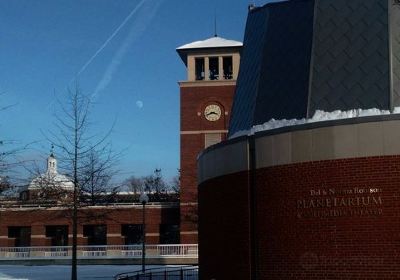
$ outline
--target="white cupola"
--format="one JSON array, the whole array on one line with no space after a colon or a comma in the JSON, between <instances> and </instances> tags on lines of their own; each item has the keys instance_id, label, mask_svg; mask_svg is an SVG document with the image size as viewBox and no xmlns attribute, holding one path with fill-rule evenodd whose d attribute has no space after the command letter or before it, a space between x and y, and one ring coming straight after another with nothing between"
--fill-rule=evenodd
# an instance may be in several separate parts
<instances>
[{"instance_id":1,"label":"white cupola","mask_svg":"<svg viewBox=\"0 0 400 280\"><path fill-rule=\"evenodd\" d=\"M57 161L55 157L53 151L48 158L47 161L47 169L46 173L48 173L50 175L56 175L57 173Z\"/></svg>"}]
</instances>

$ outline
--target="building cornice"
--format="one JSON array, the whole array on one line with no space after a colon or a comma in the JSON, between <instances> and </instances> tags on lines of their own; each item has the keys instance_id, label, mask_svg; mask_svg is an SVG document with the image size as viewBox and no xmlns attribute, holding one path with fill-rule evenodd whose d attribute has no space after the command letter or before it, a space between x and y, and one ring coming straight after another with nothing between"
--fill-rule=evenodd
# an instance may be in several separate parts
<instances>
[{"instance_id":1,"label":"building cornice","mask_svg":"<svg viewBox=\"0 0 400 280\"><path fill-rule=\"evenodd\" d=\"M179 81L178 83L181 88L188 87L202 87L221 86L235 86L236 84L236 80L222 80L220 81L216 80L212 81Z\"/></svg>"}]
</instances>

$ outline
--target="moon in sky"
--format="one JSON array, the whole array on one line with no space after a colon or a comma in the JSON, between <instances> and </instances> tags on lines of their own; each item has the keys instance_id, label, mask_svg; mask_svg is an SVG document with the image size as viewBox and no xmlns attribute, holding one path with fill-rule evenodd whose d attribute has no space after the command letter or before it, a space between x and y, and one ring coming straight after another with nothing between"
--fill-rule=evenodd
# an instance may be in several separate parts
<instances>
[{"instance_id":1,"label":"moon in sky","mask_svg":"<svg viewBox=\"0 0 400 280\"><path fill-rule=\"evenodd\" d=\"M142 109L144 104L143 103L143 102L139 100L137 101L136 102L136 106L140 109Z\"/></svg>"}]
</instances>

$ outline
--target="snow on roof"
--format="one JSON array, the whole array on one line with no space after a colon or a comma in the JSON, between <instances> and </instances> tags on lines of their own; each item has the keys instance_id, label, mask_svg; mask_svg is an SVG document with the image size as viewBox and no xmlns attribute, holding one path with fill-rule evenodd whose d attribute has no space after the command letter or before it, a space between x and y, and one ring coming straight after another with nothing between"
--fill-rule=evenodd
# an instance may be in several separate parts
<instances>
[{"instance_id":1,"label":"snow on roof","mask_svg":"<svg viewBox=\"0 0 400 280\"><path fill-rule=\"evenodd\" d=\"M239 137L245 135L253 135L258 132L270 130L278 128L299 125L303 124L310 123L343 119L371 116L384 115L388 115L392 113L387 110L382 110L375 108L370 109L354 109L346 111L337 110L332 112L326 112L321 110L317 110L312 118L306 119L289 119L291 120L284 119L280 120L272 119L262 124L253 126L251 129L239 131L230 136L229 139ZM400 114L400 107L395 107L392 114Z\"/></svg>"},{"instance_id":2,"label":"snow on roof","mask_svg":"<svg viewBox=\"0 0 400 280\"><path fill-rule=\"evenodd\" d=\"M41 174L37 177L32 180L28 187L29 190L39 189L47 187L54 187L63 189L68 190L73 190L74 186L74 185L71 179L70 179L66 176L62 174L58 174L43 173L45 174Z\"/></svg>"},{"instance_id":3,"label":"snow on roof","mask_svg":"<svg viewBox=\"0 0 400 280\"><path fill-rule=\"evenodd\" d=\"M208 39L200 41L196 41L188 44L183 45L177 48L178 52L179 50L192 49L209 48L230 47L240 47L243 45L242 42L231 40L225 39L221 37L215 36L217 37L212 37Z\"/></svg>"}]
</instances>

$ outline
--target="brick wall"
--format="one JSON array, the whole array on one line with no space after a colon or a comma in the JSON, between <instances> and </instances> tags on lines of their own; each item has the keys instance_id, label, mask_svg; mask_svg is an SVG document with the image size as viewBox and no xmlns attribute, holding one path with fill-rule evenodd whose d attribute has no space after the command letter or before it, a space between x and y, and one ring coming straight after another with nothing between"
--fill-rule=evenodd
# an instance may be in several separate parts
<instances>
[{"instance_id":1,"label":"brick wall","mask_svg":"<svg viewBox=\"0 0 400 280\"><path fill-rule=\"evenodd\" d=\"M233 97L235 86L194 86L192 87L181 87L180 92L181 112L180 110L181 131L224 129L227 129L230 116ZM204 117L204 108L210 103L218 103L223 106L223 109L228 112L228 116L222 115L218 121L212 122L207 121ZM201 115L198 116L199 111Z\"/></svg>"},{"instance_id":2,"label":"brick wall","mask_svg":"<svg viewBox=\"0 0 400 280\"><path fill-rule=\"evenodd\" d=\"M206 182L199 186L199 255L200 279L208 280L213 279L250 279L250 247L249 214L248 175L247 171L236 175L220 177Z\"/></svg>"},{"instance_id":3,"label":"brick wall","mask_svg":"<svg viewBox=\"0 0 400 280\"><path fill-rule=\"evenodd\" d=\"M256 174L256 198L255 229L257 244L257 270L260 279L398 279L400 271L400 156L381 156L376 157L309 162L271 167L258 170ZM247 180L247 173L238 173L203 182L199 188L200 251L201 279L249 279L243 267L245 253L249 240L244 221L248 218L246 201L242 199L248 187ZM243 275L239 278L229 275L231 270Z\"/></svg>"},{"instance_id":4,"label":"brick wall","mask_svg":"<svg viewBox=\"0 0 400 280\"><path fill-rule=\"evenodd\" d=\"M8 237L8 226L31 226L31 246L50 246L50 238L45 238L46 230L46 226L53 225L68 225L69 233L69 244L72 244L72 222L70 218L70 210L39 209L15 209L13 210L9 209L0 211L0 247L9 246L14 246L13 240ZM107 241L108 245L124 245L124 239L121 235L121 224L142 224L142 207L131 207L111 208L98 208L94 210L79 209L78 240L79 245L87 245L87 238L83 237L83 225L107 224ZM146 207L146 227L147 243L152 244L159 244L159 224L179 224L179 208L156 208Z\"/></svg>"},{"instance_id":5,"label":"brick wall","mask_svg":"<svg viewBox=\"0 0 400 280\"><path fill-rule=\"evenodd\" d=\"M197 155L204 149L205 141L204 133L199 132L207 130L228 130L230 114L235 86L196 86L194 87L181 87L181 93L180 97L181 103L180 120L181 118L181 131L198 132L190 134L181 134L180 143L181 192L180 196L181 202L181 243L197 243L197 209ZM204 109L209 104L219 104L222 108L222 114L220 120L213 122L207 121L204 116ZM226 134L222 134L222 139L226 139Z\"/></svg>"}]
</instances>

